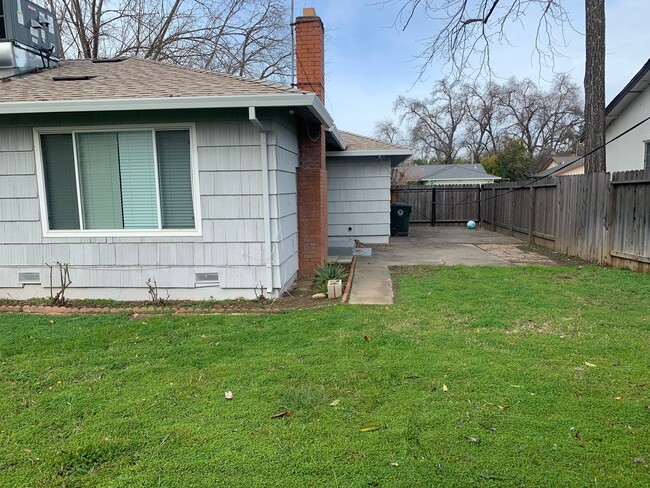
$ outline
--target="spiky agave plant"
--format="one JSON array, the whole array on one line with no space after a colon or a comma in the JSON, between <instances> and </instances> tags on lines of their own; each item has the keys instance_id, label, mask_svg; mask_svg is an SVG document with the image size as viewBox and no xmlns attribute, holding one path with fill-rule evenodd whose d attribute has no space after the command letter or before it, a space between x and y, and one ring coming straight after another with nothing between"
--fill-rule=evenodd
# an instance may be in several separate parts
<instances>
[{"instance_id":1,"label":"spiky agave plant","mask_svg":"<svg viewBox=\"0 0 650 488\"><path fill-rule=\"evenodd\" d=\"M330 280L339 280L337 279L345 280L348 275L344 268L339 263L325 263L316 269L315 275L313 280L313 284L317 289L318 292L325 293L327 292L327 282Z\"/></svg>"}]
</instances>

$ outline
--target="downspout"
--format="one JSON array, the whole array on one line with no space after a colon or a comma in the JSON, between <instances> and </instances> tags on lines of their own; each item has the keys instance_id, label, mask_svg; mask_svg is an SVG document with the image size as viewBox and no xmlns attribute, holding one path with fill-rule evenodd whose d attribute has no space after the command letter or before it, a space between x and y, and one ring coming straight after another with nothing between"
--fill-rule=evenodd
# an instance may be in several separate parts
<instances>
[{"instance_id":1,"label":"downspout","mask_svg":"<svg viewBox=\"0 0 650 488\"><path fill-rule=\"evenodd\" d=\"M268 150L267 131L261 122L257 119L255 107L249 107L249 119L253 125L260 133L260 140L262 171L263 211L264 227L264 256L267 278L267 293L272 293L274 288L273 283L272 254L271 235L270 198L270 186L268 156Z\"/></svg>"}]
</instances>

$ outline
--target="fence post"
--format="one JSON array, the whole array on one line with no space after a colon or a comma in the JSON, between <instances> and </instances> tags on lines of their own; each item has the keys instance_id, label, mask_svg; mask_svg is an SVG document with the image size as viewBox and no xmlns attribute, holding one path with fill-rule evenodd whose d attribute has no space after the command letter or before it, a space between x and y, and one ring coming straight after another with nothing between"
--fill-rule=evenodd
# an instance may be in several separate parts
<instances>
[{"instance_id":1,"label":"fence post","mask_svg":"<svg viewBox=\"0 0 650 488\"><path fill-rule=\"evenodd\" d=\"M515 199L514 197L515 193L511 184L509 187L509 196L510 194L509 203L509 220L508 225L509 231L509 235L512 236L514 235L514 213Z\"/></svg>"},{"instance_id":2,"label":"fence post","mask_svg":"<svg viewBox=\"0 0 650 488\"><path fill-rule=\"evenodd\" d=\"M492 217L491 221L492 231L496 233L496 226L497 208L496 187L492 187Z\"/></svg>"},{"instance_id":3,"label":"fence post","mask_svg":"<svg viewBox=\"0 0 650 488\"><path fill-rule=\"evenodd\" d=\"M482 192L482 188L479 184L478 189L478 196L477 200L478 204L478 222L476 223L480 223L482 219L481 212L481 206Z\"/></svg>"},{"instance_id":4,"label":"fence post","mask_svg":"<svg viewBox=\"0 0 650 488\"><path fill-rule=\"evenodd\" d=\"M529 206L530 204L529 213L529 225L528 234L529 244L534 244L534 227L535 221L536 215L535 217L536 197L536 189L531 183L530 190L530 199Z\"/></svg>"},{"instance_id":5,"label":"fence post","mask_svg":"<svg viewBox=\"0 0 650 488\"><path fill-rule=\"evenodd\" d=\"M601 260L601 264L607 265L611 265L611 257L610 252L612 248L612 239L613 233L611 228L614 223L614 217L616 212L617 186L612 184L611 179L611 173L607 173L608 198L606 204L604 216L604 225L602 249Z\"/></svg>"},{"instance_id":6,"label":"fence post","mask_svg":"<svg viewBox=\"0 0 650 488\"><path fill-rule=\"evenodd\" d=\"M435 226L436 220L436 190L435 185L432 189L432 207L431 222L431 226Z\"/></svg>"}]
</instances>

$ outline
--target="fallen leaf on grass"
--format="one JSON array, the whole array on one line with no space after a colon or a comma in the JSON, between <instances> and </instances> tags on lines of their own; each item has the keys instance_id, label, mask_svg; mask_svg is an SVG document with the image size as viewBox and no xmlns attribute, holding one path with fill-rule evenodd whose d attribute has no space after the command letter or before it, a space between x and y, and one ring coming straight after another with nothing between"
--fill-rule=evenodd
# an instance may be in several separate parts
<instances>
[{"instance_id":1,"label":"fallen leaf on grass","mask_svg":"<svg viewBox=\"0 0 650 488\"><path fill-rule=\"evenodd\" d=\"M589 367L596 367L596 365L592 363L584 361L586 362L584 364Z\"/></svg>"},{"instance_id":2,"label":"fallen leaf on grass","mask_svg":"<svg viewBox=\"0 0 650 488\"><path fill-rule=\"evenodd\" d=\"M226 391L224 394L226 399L228 400L232 400L233 399L233 395L232 391Z\"/></svg>"},{"instance_id":3,"label":"fallen leaf on grass","mask_svg":"<svg viewBox=\"0 0 650 488\"><path fill-rule=\"evenodd\" d=\"M270 419L271 418L276 418L291 417L292 415L293 414L289 411L284 411L271 415Z\"/></svg>"},{"instance_id":4,"label":"fallen leaf on grass","mask_svg":"<svg viewBox=\"0 0 650 488\"><path fill-rule=\"evenodd\" d=\"M336 399L330 403L329 402L329 406L337 406L340 402L340 400L338 399Z\"/></svg>"},{"instance_id":5,"label":"fallen leaf on grass","mask_svg":"<svg viewBox=\"0 0 650 488\"><path fill-rule=\"evenodd\" d=\"M375 431L381 429L381 425L377 423L368 423L363 425L362 425L359 430L361 432L368 432Z\"/></svg>"},{"instance_id":6,"label":"fallen leaf on grass","mask_svg":"<svg viewBox=\"0 0 650 488\"><path fill-rule=\"evenodd\" d=\"M622 400L623 397L619 396L614 398L616 399L615 400L619 401Z\"/></svg>"},{"instance_id":7,"label":"fallen leaf on grass","mask_svg":"<svg viewBox=\"0 0 650 488\"><path fill-rule=\"evenodd\" d=\"M365 335L364 336L364 340L367 342L371 341L370 340L369 336Z\"/></svg>"},{"instance_id":8,"label":"fallen leaf on grass","mask_svg":"<svg viewBox=\"0 0 650 488\"><path fill-rule=\"evenodd\" d=\"M442 390L444 392L448 392L448 387L444 384L443 383Z\"/></svg>"},{"instance_id":9,"label":"fallen leaf on grass","mask_svg":"<svg viewBox=\"0 0 650 488\"><path fill-rule=\"evenodd\" d=\"M479 424L482 428L489 431L495 432L498 430L495 427L491 427L483 425L484 424Z\"/></svg>"},{"instance_id":10,"label":"fallen leaf on grass","mask_svg":"<svg viewBox=\"0 0 650 488\"><path fill-rule=\"evenodd\" d=\"M575 436L578 440L582 441L583 439L580 433L578 432L576 432Z\"/></svg>"},{"instance_id":11,"label":"fallen leaf on grass","mask_svg":"<svg viewBox=\"0 0 650 488\"><path fill-rule=\"evenodd\" d=\"M500 410L505 410L510 408L510 406L506 405L498 405L488 402L484 400L484 402L486 405L493 406L499 409Z\"/></svg>"},{"instance_id":12,"label":"fallen leaf on grass","mask_svg":"<svg viewBox=\"0 0 650 488\"><path fill-rule=\"evenodd\" d=\"M471 437L468 438L468 439L471 443L476 445L480 445L480 441L481 442L479 438Z\"/></svg>"},{"instance_id":13,"label":"fallen leaf on grass","mask_svg":"<svg viewBox=\"0 0 650 488\"><path fill-rule=\"evenodd\" d=\"M633 459L635 463L645 463L645 459L642 457L636 457Z\"/></svg>"},{"instance_id":14,"label":"fallen leaf on grass","mask_svg":"<svg viewBox=\"0 0 650 488\"><path fill-rule=\"evenodd\" d=\"M400 465L396 462L392 462L391 461L390 466L397 467Z\"/></svg>"}]
</instances>

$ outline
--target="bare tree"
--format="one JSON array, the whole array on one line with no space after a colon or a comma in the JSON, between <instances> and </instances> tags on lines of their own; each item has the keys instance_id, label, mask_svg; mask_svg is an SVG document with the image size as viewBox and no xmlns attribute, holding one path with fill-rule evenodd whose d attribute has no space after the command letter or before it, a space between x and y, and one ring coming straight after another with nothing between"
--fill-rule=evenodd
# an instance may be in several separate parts
<instances>
[{"instance_id":1,"label":"bare tree","mask_svg":"<svg viewBox=\"0 0 650 488\"><path fill-rule=\"evenodd\" d=\"M511 78L500 91L500 104L506 112L509 126L505 128L509 138L515 138L523 141L532 164L532 169L536 171L549 155L565 152L576 137L582 123L581 97L579 87L566 75L557 75L548 91L540 90L537 85L527 78L521 81Z\"/></svg>"},{"instance_id":2,"label":"bare tree","mask_svg":"<svg viewBox=\"0 0 650 488\"><path fill-rule=\"evenodd\" d=\"M454 87L444 80L443 80L436 83L429 98L421 99L410 98L399 96L394 105L395 110L400 116L400 121L406 123L410 140L420 151L423 158L428 159L434 156L440 163L452 164L456 158L460 147L458 138L461 125L465 119L467 107L462 101Z\"/></svg>"},{"instance_id":3,"label":"bare tree","mask_svg":"<svg viewBox=\"0 0 650 488\"><path fill-rule=\"evenodd\" d=\"M402 130L399 125L389 118L385 118L375 123L374 132L375 137L379 139L393 144L406 145L407 141Z\"/></svg>"},{"instance_id":4,"label":"bare tree","mask_svg":"<svg viewBox=\"0 0 650 488\"><path fill-rule=\"evenodd\" d=\"M428 161L432 156L442 162L449 163L461 158L478 164L484 156L500 153L506 140L520 140L535 171L551 155L564 153L574 150L583 122L581 105L582 101L580 89L567 75L557 75L547 90L541 89L529 79L519 80L512 78L502 85L491 81L485 84L463 85L454 89L445 81L436 83L431 96L423 99L400 97L395 101L395 110L400 116L400 121L406 124L406 129L411 145L418 149L420 160ZM377 134L388 141L401 133L400 127L387 119L377 124Z\"/></svg>"},{"instance_id":5,"label":"bare tree","mask_svg":"<svg viewBox=\"0 0 650 488\"><path fill-rule=\"evenodd\" d=\"M437 29L436 34L426 40L424 49L421 53L422 73L437 58L449 63L458 74L471 70L490 69L490 46L494 44L508 44L507 32L509 24L528 18L538 18L538 24L532 47L540 65L551 67L562 46L558 41L563 39L562 32L558 36L556 32L572 25L570 17L561 0L385 0L378 3L387 6L398 6L396 25L405 30L415 16L421 13L430 18ZM585 0L586 36L586 59L584 84L585 98L585 149L587 153L604 145L605 115L605 78L604 74L605 56L605 0ZM586 159L587 172L605 172L605 151L600 149Z\"/></svg>"},{"instance_id":6,"label":"bare tree","mask_svg":"<svg viewBox=\"0 0 650 488\"><path fill-rule=\"evenodd\" d=\"M496 83L489 82L483 86L476 84L465 84L461 92L463 96L467 115L464 127L464 136L463 145L468 152L470 161L474 163L479 163L482 156L497 153L501 140L501 134L500 130L506 118L506 114L499 102L500 88Z\"/></svg>"},{"instance_id":7,"label":"bare tree","mask_svg":"<svg viewBox=\"0 0 650 488\"><path fill-rule=\"evenodd\" d=\"M66 58L87 58L133 56L249 77L284 79L290 74L291 41L288 10L283 0L228 0L217 2L204 2L200 0L48 0L49 6L56 14L60 27L63 53Z\"/></svg>"}]
</instances>

